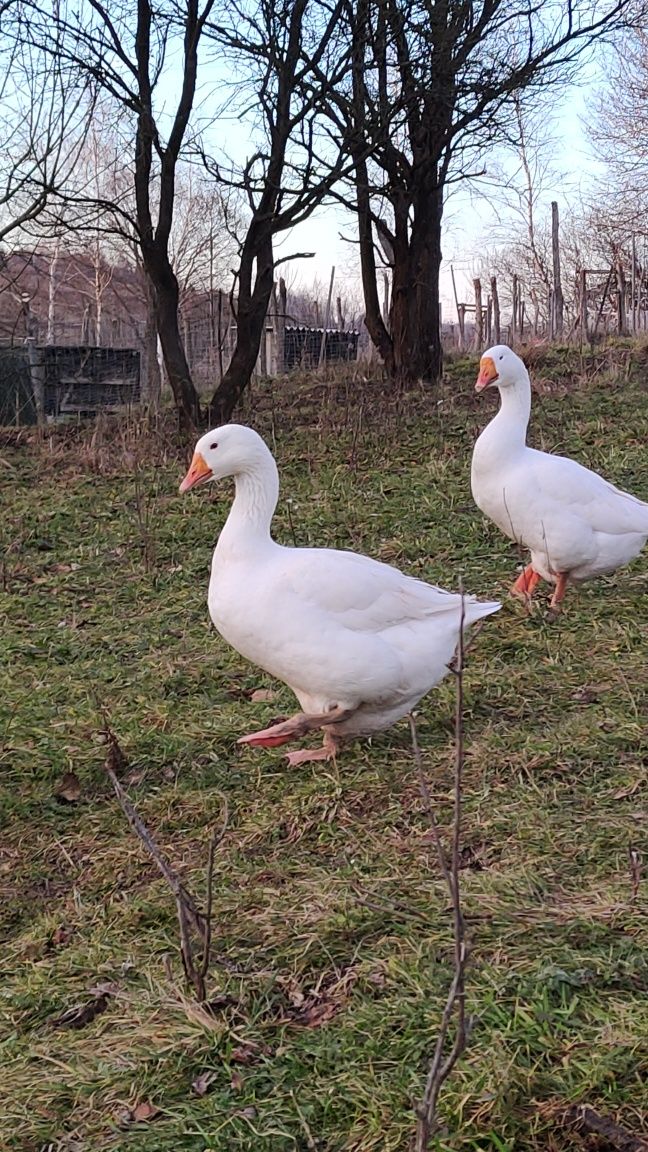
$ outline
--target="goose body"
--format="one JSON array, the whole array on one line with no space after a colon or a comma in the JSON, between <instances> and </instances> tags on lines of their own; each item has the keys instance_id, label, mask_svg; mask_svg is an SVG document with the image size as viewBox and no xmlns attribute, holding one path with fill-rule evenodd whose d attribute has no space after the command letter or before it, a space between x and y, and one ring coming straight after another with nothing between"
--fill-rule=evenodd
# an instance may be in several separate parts
<instances>
[{"instance_id":1,"label":"goose body","mask_svg":"<svg viewBox=\"0 0 648 1152\"><path fill-rule=\"evenodd\" d=\"M284 547L273 540L269 531L279 492L277 467L264 441L250 428L231 424L209 433L199 440L182 491L205 479L234 476L236 489L234 502L213 554L208 599L210 617L222 637L243 656L289 686L301 704L302 714L243 741L273 747L318 726L325 730L325 749L290 755L293 763L334 754L339 739L371 734L386 728L408 713L445 674L458 642L462 597L408 576L393 567L356 553L322 548ZM463 598L465 627L500 608L499 603Z\"/></svg>"},{"instance_id":2,"label":"goose body","mask_svg":"<svg viewBox=\"0 0 648 1152\"><path fill-rule=\"evenodd\" d=\"M513 588L520 593L531 592L540 577L557 585L552 606L557 609L568 581L577 583L615 571L635 558L648 540L648 505L572 459L532 449L525 442L531 406L531 391L528 373L521 359L506 346L496 346L483 355L477 390L493 385L499 388L501 401L498 413L477 439L472 457L471 486L476 504L506 535L531 552L531 564Z\"/></svg>"}]
</instances>

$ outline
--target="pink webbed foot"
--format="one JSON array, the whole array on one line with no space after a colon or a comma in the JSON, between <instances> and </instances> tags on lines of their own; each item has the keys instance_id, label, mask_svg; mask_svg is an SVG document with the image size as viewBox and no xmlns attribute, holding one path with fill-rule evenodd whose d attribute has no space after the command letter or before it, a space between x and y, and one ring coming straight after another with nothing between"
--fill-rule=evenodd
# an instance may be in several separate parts
<instances>
[{"instance_id":1,"label":"pink webbed foot","mask_svg":"<svg viewBox=\"0 0 648 1152\"><path fill-rule=\"evenodd\" d=\"M535 589L541 578L539 574L534 570L530 563L520 574L510 589L510 594L528 604L529 604Z\"/></svg>"},{"instance_id":2,"label":"pink webbed foot","mask_svg":"<svg viewBox=\"0 0 648 1152\"><path fill-rule=\"evenodd\" d=\"M286 759L291 767L312 761L327 761L335 758L339 749L341 741L329 728L324 729L324 739L323 744L320 748L314 749L305 749L292 752L286 754Z\"/></svg>"},{"instance_id":3,"label":"pink webbed foot","mask_svg":"<svg viewBox=\"0 0 648 1152\"><path fill-rule=\"evenodd\" d=\"M260 747L271 748L283 745L295 738L294 732L286 733L282 733L274 730L283 726L279 724L266 729L240 737L237 741L238 744L248 744L254 747Z\"/></svg>"},{"instance_id":4,"label":"pink webbed foot","mask_svg":"<svg viewBox=\"0 0 648 1152\"><path fill-rule=\"evenodd\" d=\"M266 729L243 736L238 739L237 744L248 744L252 746L271 748L279 746L305 735L312 730L340 722L350 716L350 711L340 706L336 706L326 713L314 715L298 713L286 720L273 725ZM325 746L334 740L328 741L325 736ZM318 754L317 759L324 758Z\"/></svg>"},{"instance_id":5,"label":"pink webbed foot","mask_svg":"<svg viewBox=\"0 0 648 1152\"><path fill-rule=\"evenodd\" d=\"M317 749L306 749L290 752L286 754L286 759L291 768L311 761L327 761L335 757L337 751L324 746Z\"/></svg>"},{"instance_id":6,"label":"pink webbed foot","mask_svg":"<svg viewBox=\"0 0 648 1152\"><path fill-rule=\"evenodd\" d=\"M564 573L559 573L556 578L556 584L554 593L551 600L547 614L547 621L554 621L559 615L561 611L562 602L565 596L568 582L568 575Z\"/></svg>"}]
</instances>

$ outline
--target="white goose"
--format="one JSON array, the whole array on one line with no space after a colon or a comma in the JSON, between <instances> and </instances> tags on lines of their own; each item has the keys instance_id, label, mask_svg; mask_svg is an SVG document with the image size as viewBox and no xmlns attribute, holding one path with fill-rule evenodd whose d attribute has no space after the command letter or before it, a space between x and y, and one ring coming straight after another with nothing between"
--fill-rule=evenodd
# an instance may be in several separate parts
<instances>
[{"instance_id":1,"label":"white goose","mask_svg":"<svg viewBox=\"0 0 648 1152\"><path fill-rule=\"evenodd\" d=\"M274 458L260 436L248 427L230 424L205 434L197 443L190 468L179 489L182 493L206 481L234 476L236 497L213 554L208 604L212 622L225 640L239 653L290 687L304 710L284 722L242 737L238 742L267 747L278 746L318 728L324 731L324 747L293 752L287 757L291 764L334 757L342 739L366 735L388 727L407 714L445 674L459 638L462 597L405 575L393 567L355 553L324 548L284 547L271 540L270 527L280 488ZM501 604L464 597L465 627L498 610Z\"/></svg>"},{"instance_id":2,"label":"white goose","mask_svg":"<svg viewBox=\"0 0 648 1152\"><path fill-rule=\"evenodd\" d=\"M476 391L495 385L500 391L500 410L478 438L473 452L471 481L473 497L479 508L509 537L531 552L531 561L512 586L511 593L528 600L541 578L556 584L550 606L553 615L559 611L568 582L578 583L611 572L635 558L648 540L648 504L621 490L573 460L529 448L525 442L531 407L530 377L521 359L508 347L500 344L488 350L481 359Z\"/></svg>"}]
</instances>

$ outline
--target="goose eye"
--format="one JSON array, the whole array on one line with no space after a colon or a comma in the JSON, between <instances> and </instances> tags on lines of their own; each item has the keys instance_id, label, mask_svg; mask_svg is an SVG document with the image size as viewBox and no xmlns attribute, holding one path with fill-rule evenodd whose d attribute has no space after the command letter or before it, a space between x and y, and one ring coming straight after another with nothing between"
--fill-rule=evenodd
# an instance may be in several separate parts
<instances>
[{"instance_id":1,"label":"goose eye","mask_svg":"<svg viewBox=\"0 0 648 1152\"><path fill-rule=\"evenodd\" d=\"M499 359L500 361L504 359L504 355L502 355L504 354L500 355Z\"/></svg>"},{"instance_id":2,"label":"goose eye","mask_svg":"<svg viewBox=\"0 0 648 1152\"><path fill-rule=\"evenodd\" d=\"M210 445L210 450L214 450L217 449L219 443L215 442Z\"/></svg>"}]
</instances>

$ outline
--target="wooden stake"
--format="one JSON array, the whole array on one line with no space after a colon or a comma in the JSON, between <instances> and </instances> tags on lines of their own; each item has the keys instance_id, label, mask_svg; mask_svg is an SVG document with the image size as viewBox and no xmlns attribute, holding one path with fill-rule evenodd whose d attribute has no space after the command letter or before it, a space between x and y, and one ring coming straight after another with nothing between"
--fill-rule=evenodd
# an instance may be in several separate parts
<instances>
[{"instance_id":1,"label":"wooden stake","mask_svg":"<svg viewBox=\"0 0 648 1152\"><path fill-rule=\"evenodd\" d=\"M464 331L465 311L462 305L459 304L453 265L450 266L454 297L459 329L459 350L463 350L464 346Z\"/></svg>"},{"instance_id":2,"label":"wooden stake","mask_svg":"<svg viewBox=\"0 0 648 1152\"><path fill-rule=\"evenodd\" d=\"M493 312L493 329L494 343L499 344L501 340L500 306L497 285L497 281L496 277L492 277L490 282L491 288L491 293Z\"/></svg>"},{"instance_id":3,"label":"wooden stake","mask_svg":"<svg viewBox=\"0 0 648 1152\"><path fill-rule=\"evenodd\" d=\"M621 259L619 256L617 263L618 291L618 334L621 336L627 335L626 295L626 286L625 273Z\"/></svg>"},{"instance_id":4,"label":"wooden stake","mask_svg":"<svg viewBox=\"0 0 648 1152\"><path fill-rule=\"evenodd\" d=\"M588 340L588 321L587 298L587 274L586 269L581 269L580 278L580 318L581 340L581 349L584 342Z\"/></svg>"},{"instance_id":5,"label":"wooden stake","mask_svg":"<svg viewBox=\"0 0 648 1152\"><path fill-rule=\"evenodd\" d=\"M475 346L477 350L481 351L483 344L483 324L482 295L481 282L479 278L475 278L473 282L474 286L475 300Z\"/></svg>"},{"instance_id":6,"label":"wooden stake","mask_svg":"<svg viewBox=\"0 0 648 1152\"><path fill-rule=\"evenodd\" d=\"M553 201L551 205L552 215L552 246L553 268L553 297L552 301L553 333L556 339L561 340L563 333L564 311L564 302L561 281L559 238L559 215L557 202Z\"/></svg>"},{"instance_id":7,"label":"wooden stake","mask_svg":"<svg viewBox=\"0 0 648 1152\"><path fill-rule=\"evenodd\" d=\"M321 367L324 362L326 346L326 331L329 324L330 316L331 304L335 273L335 266L333 266L331 273L324 324L320 349L318 366Z\"/></svg>"}]
</instances>

